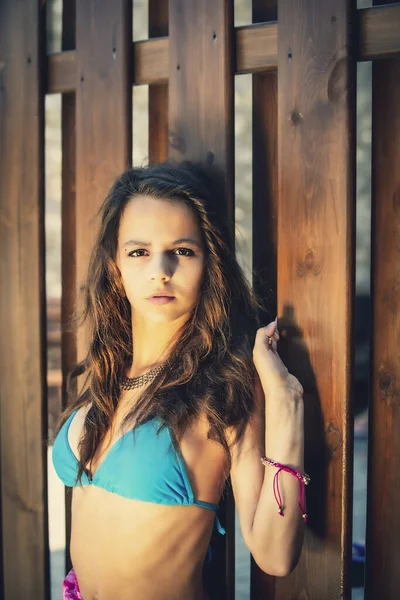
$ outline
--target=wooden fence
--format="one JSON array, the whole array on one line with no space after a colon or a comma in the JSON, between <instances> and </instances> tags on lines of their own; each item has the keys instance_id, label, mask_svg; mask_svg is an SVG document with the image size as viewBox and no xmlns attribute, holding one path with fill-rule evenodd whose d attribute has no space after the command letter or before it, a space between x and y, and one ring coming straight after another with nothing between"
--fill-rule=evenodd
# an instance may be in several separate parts
<instances>
[{"instance_id":1,"label":"wooden fence","mask_svg":"<svg viewBox=\"0 0 400 600\"><path fill-rule=\"evenodd\" d=\"M0 1L0 370L1 528L0 595L7 600L50 598L47 508L47 412L44 220L44 95L62 92L62 323L69 317L83 278L94 233L93 216L113 178L130 164L132 152L132 85L149 84L149 161L173 157L212 160L223 168L232 230L234 219L234 76L253 72L253 266L266 277L254 279L256 291L277 290L277 305L267 307L280 318L282 358L304 385L306 408L306 464L313 477L308 492L309 522L300 563L288 578L272 578L251 564L251 600L271 599L334 600L351 597L350 574L352 530L353 434L352 390L355 258L355 110L357 61L373 60L372 233L372 294L368 505L365 591L367 599L397 600L400 588L400 517L397 509L400 490L399 271L400 223L400 3L357 10L354 0L279 0L253 0L253 23L237 29L233 26L233 0L149 0L149 40L132 43L132 3L127 0L64 1L62 52L45 56L44 0ZM228 532L216 561L215 593L218 600L234 599L234 513L232 496L223 505ZM62 334L62 379L75 361L83 356L83 340Z\"/></svg>"}]
</instances>

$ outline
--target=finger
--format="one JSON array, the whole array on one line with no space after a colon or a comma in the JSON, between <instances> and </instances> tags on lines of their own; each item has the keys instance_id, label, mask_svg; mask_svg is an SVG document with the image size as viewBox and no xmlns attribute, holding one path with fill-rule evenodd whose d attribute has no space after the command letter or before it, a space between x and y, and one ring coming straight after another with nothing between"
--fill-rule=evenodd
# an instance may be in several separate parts
<instances>
[{"instance_id":1,"label":"finger","mask_svg":"<svg viewBox=\"0 0 400 600\"><path fill-rule=\"evenodd\" d=\"M280 339L280 335L278 330L277 329L273 324L269 324L269 325L263 328L264 334L272 338L277 341Z\"/></svg>"},{"instance_id":2,"label":"finger","mask_svg":"<svg viewBox=\"0 0 400 600\"><path fill-rule=\"evenodd\" d=\"M279 337L278 337L274 334L270 336L268 335L265 336L266 338L267 343L270 350L274 350L277 351L277 342L279 341Z\"/></svg>"},{"instance_id":3,"label":"finger","mask_svg":"<svg viewBox=\"0 0 400 600\"><path fill-rule=\"evenodd\" d=\"M265 334L270 335L272 335L276 332L274 331L278 331L277 326L277 320L270 322L269 324L261 328L262 329L264 330Z\"/></svg>"}]
</instances>

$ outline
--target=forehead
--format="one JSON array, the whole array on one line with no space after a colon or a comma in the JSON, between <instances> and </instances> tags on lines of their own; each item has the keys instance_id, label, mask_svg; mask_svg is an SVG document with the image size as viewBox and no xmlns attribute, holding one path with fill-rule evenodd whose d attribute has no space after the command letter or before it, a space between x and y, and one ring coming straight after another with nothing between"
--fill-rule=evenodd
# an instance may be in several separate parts
<instances>
[{"instance_id":1,"label":"forehead","mask_svg":"<svg viewBox=\"0 0 400 600\"><path fill-rule=\"evenodd\" d=\"M143 235L144 233L153 234L167 238L171 237L176 238L182 234L186 235L200 233L194 209L183 202L178 200L160 199L150 196L137 196L128 202L121 216L119 230L119 237L122 241L125 234L131 235L135 232Z\"/></svg>"}]
</instances>

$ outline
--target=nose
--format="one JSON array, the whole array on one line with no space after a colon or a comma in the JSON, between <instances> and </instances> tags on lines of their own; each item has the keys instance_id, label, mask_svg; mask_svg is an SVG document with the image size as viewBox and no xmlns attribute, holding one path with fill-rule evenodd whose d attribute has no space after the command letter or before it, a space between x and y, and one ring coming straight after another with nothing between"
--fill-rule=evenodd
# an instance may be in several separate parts
<instances>
[{"instance_id":1,"label":"nose","mask_svg":"<svg viewBox=\"0 0 400 600\"><path fill-rule=\"evenodd\" d=\"M150 275L152 280L158 280L167 281L171 278L172 274L172 266L170 262L166 256L162 253L157 254L154 252L150 267Z\"/></svg>"}]
</instances>

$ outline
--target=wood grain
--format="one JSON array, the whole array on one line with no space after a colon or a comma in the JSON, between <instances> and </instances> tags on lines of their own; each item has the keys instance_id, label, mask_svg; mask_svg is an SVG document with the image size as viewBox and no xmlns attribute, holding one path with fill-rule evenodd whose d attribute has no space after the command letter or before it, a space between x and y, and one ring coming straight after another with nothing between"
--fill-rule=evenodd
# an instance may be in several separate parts
<instances>
[{"instance_id":1,"label":"wood grain","mask_svg":"<svg viewBox=\"0 0 400 600\"><path fill-rule=\"evenodd\" d=\"M75 50L70 50L49 54L47 57L47 93L67 93L74 92L76 88L76 83L75 79L76 75L76 61L77 59Z\"/></svg>"},{"instance_id":2,"label":"wood grain","mask_svg":"<svg viewBox=\"0 0 400 600\"><path fill-rule=\"evenodd\" d=\"M169 41L168 37L163 37L159 38L135 42L133 46L134 68L133 85L148 84L163 84L167 83L168 79L169 51Z\"/></svg>"},{"instance_id":3,"label":"wood grain","mask_svg":"<svg viewBox=\"0 0 400 600\"><path fill-rule=\"evenodd\" d=\"M131 164L132 150L132 91L129 75L131 71L132 3L128 0L116 0L111 3L90 0L76 3L76 42L79 49L76 73L76 254L80 258L76 265L76 292L79 306L80 290L86 277L90 253L99 224L97 212L117 176ZM81 360L86 355L87 345L84 331L80 328L78 338L77 360Z\"/></svg>"},{"instance_id":4,"label":"wood grain","mask_svg":"<svg viewBox=\"0 0 400 600\"><path fill-rule=\"evenodd\" d=\"M234 222L233 205L233 147L234 136L233 129L233 36L232 11L229 3L222 1L206 0L206 4L186 3L181 0L170 0L170 36L169 101L169 155L179 159L188 159L204 161L219 167L224 175L226 196L232 201L228 207L231 230ZM197 26L200 21L203 27Z\"/></svg>"},{"instance_id":5,"label":"wood grain","mask_svg":"<svg viewBox=\"0 0 400 600\"><path fill-rule=\"evenodd\" d=\"M288 369L303 383L305 408L305 470L312 476L307 491L308 522L300 563L288 577L277 578L274 599L351 599L350 568L351 562L353 425L351 411L352 372L355 224L355 49L351 43L356 17L355 3L351 0L281 0L278 4L278 177L279 197L277 221L278 233L278 322L281 333L280 354Z\"/></svg>"},{"instance_id":6,"label":"wood grain","mask_svg":"<svg viewBox=\"0 0 400 600\"><path fill-rule=\"evenodd\" d=\"M168 154L168 83L149 86L149 162L152 163L166 161ZM168 36L168 0L149 0L149 38L165 36Z\"/></svg>"},{"instance_id":7,"label":"wood grain","mask_svg":"<svg viewBox=\"0 0 400 600\"><path fill-rule=\"evenodd\" d=\"M260 23L236 28L236 65L235 70L236 74L253 73L260 71L276 70L278 60L277 51L277 44L278 26L276 22L270 23Z\"/></svg>"},{"instance_id":8,"label":"wood grain","mask_svg":"<svg viewBox=\"0 0 400 600\"><path fill-rule=\"evenodd\" d=\"M0 286L0 435L1 481L0 496L1 518L1 580L0 597L10 600L34 596L50 599L47 510L47 448L45 443L48 431L46 392L46 326L44 216L44 92L42 78L45 57L43 9L35 2L18 2L3 0L0 10Z\"/></svg>"},{"instance_id":9,"label":"wood grain","mask_svg":"<svg viewBox=\"0 0 400 600\"><path fill-rule=\"evenodd\" d=\"M357 14L359 35L357 61L381 59L400 55L400 43L398 33L400 29L400 4L360 9ZM236 74L272 70L277 68L277 46L278 26L276 22L264 22L236 28L235 33L236 56L234 69ZM133 42L133 53L134 61L131 80L133 85L151 84L165 84L168 80L169 50L169 37L159 37L159 38ZM75 91L76 51L50 54L47 58L47 80L46 93L59 93Z\"/></svg>"},{"instance_id":10,"label":"wood grain","mask_svg":"<svg viewBox=\"0 0 400 600\"><path fill-rule=\"evenodd\" d=\"M253 288L263 303L264 310L260 321L266 324L274 319L277 312L277 223L278 203L277 124L278 126L277 88L278 82L277 69L253 74L253 199L252 222L253 238L252 242L253 264ZM267 600L274 597L275 578L262 571L251 556L250 571L250 600ZM252 23L270 22L277 35L277 0L252 0ZM277 36L275 43L277 53Z\"/></svg>"},{"instance_id":11,"label":"wood grain","mask_svg":"<svg viewBox=\"0 0 400 600\"><path fill-rule=\"evenodd\" d=\"M61 131L62 149L61 182L62 186L61 195L61 285L62 289L61 314L61 363L62 379L60 412L64 409L68 401L66 386L67 376L77 361L76 339L72 332L68 330L68 323L75 310L76 302L76 150L76 103L75 92L62 94L61 105ZM75 47L76 7L75 0L63 3L62 20L62 51L68 52ZM70 489L65 488L65 537L66 541L65 556L65 576L72 567L70 552L71 518L71 505L72 495Z\"/></svg>"},{"instance_id":12,"label":"wood grain","mask_svg":"<svg viewBox=\"0 0 400 600\"><path fill-rule=\"evenodd\" d=\"M371 344L369 422L369 457L367 509L365 599L370 600L377 598L392 600L398 599L400 584L400 574L398 566L398 558L400 554L400 518L398 509L400 488L400 416L399 412L400 382L399 351L400 309L399 286L400 232L400 65L398 58L374 64L372 74L372 162L371 243Z\"/></svg>"},{"instance_id":13,"label":"wood grain","mask_svg":"<svg viewBox=\"0 0 400 600\"><path fill-rule=\"evenodd\" d=\"M359 60L375 60L383 58L398 57L400 53L400 3L396 3L391 0L386 0L383 5L359 10Z\"/></svg>"},{"instance_id":14,"label":"wood grain","mask_svg":"<svg viewBox=\"0 0 400 600\"><path fill-rule=\"evenodd\" d=\"M234 118L233 92L234 88L233 39L233 3L225 0L205 0L201 3L184 0L169 0L169 25L170 47L169 80L169 156L177 160L188 159L211 164L220 170L222 185L221 202L226 199L226 205L215 209L223 211L229 225L230 242L234 245ZM220 600L234 600L235 516L231 486L227 485L227 493L220 502L220 516L227 533L224 537L214 533L212 540L214 555L210 568L211 586L211 596Z\"/></svg>"}]
</instances>

